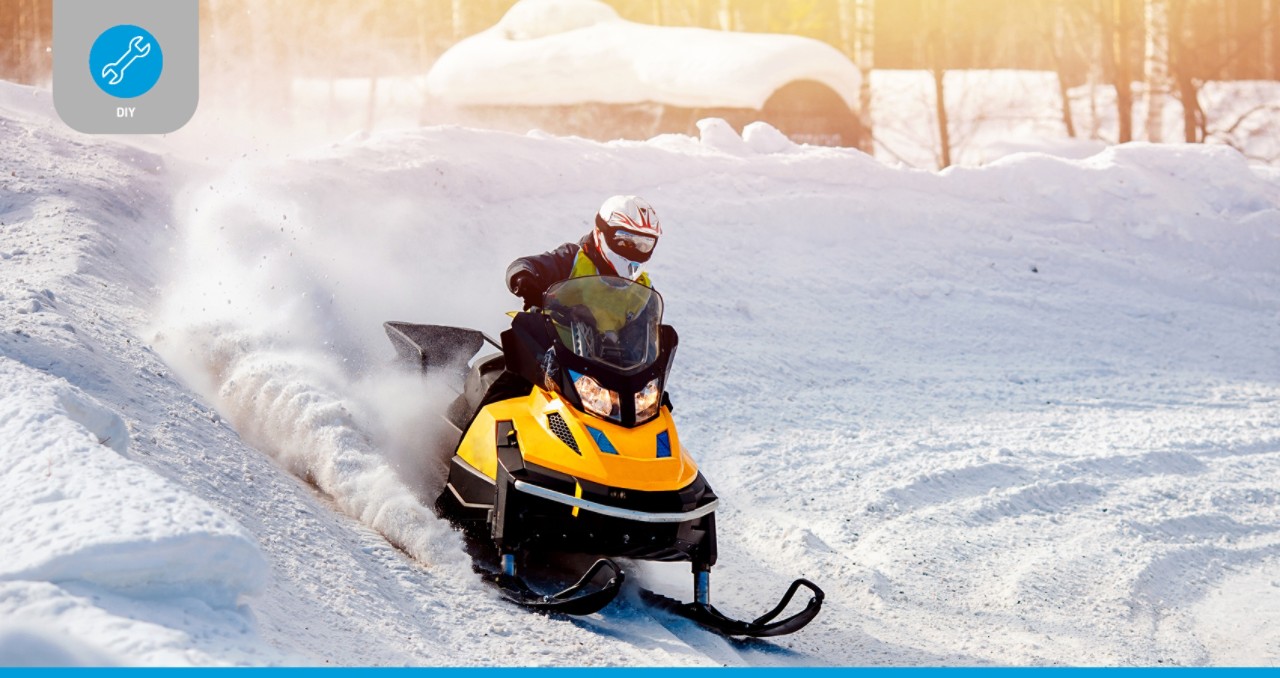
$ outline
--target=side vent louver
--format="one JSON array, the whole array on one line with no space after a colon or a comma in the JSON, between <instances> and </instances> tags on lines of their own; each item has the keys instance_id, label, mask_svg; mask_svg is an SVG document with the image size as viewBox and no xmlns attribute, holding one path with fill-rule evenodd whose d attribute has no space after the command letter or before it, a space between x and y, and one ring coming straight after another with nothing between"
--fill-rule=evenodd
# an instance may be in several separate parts
<instances>
[{"instance_id":1,"label":"side vent louver","mask_svg":"<svg viewBox=\"0 0 1280 678\"><path fill-rule=\"evenodd\" d=\"M576 453L581 454L579 447L573 435L565 421L559 413L553 412L547 416L548 427L556 436Z\"/></svg>"}]
</instances>

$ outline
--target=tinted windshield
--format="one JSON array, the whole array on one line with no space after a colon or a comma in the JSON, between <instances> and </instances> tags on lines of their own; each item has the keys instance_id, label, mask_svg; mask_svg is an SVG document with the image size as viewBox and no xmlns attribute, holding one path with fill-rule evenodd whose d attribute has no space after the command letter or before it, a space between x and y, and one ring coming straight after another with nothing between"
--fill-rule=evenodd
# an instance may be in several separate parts
<instances>
[{"instance_id":1,"label":"tinted windshield","mask_svg":"<svg viewBox=\"0 0 1280 678\"><path fill-rule=\"evenodd\" d=\"M592 276L567 280L550 287L544 296L543 307L555 326L561 342L575 354L583 358L625 371L639 369L653 364L659 353L658 339L663 307L661 296L648 287L622 278L602 276Z\"/></svg>"}]
</instances>

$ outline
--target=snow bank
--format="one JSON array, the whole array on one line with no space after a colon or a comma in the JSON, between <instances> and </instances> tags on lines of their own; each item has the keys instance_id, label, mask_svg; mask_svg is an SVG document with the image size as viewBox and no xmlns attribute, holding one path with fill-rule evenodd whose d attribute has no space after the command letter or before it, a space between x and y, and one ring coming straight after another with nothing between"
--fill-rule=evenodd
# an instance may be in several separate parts
<instances>
[{"instance_id":1,"label":"snow bank","mask_svg":"<svg viewBox=\"0 0 1280 678\"><path fill-rule=\"evenodd\" d=\"M137 664L158 665L220 663L257 655L244 651L244 639L253 637L253 623L242 606L246 597L262 593L268 583L267 564L252 535L220 511L129 458L127 427L117 413L66 382L0 356L0 543L6 544L7 557L0 562L0 616L8 625L0 629L0 664L29 666Z\"/></svg>"},{"instance_id":2,"label":"snow bank","mask_svg":"<svg viewBox=\"0 0 1280 678\"><path fill-rule=\"evenodd\" d=\"M244 525L261 529L262 510L246 510L242 486L258 470L235 450L234 436L191 397L134 331L154 287L153 260L168 228L167 157L123 142L78 135L30 103L40 101L41 91L0 82L0 385L0 540L7 555L0 562L0 618L36 633L57 633L64 641L54 648L6 631L6 663L79 661L72 650L83 646L100 652L102 660L80 658L88 663L173 664L264 663L295 656L291 651L272 651L258 634L248 602L276 588L257 538ZM215 473L208 468L211 457L228 466Z\"/></svg>"},{"instance_id":3,"label":"snow bank","mask_svg":"<svg viewBox=\"0 0 1280 678\"><path fill-rule=\"evenodd\" d=\"M21 627L11 624L2 624L0 628L0 666L19 667L90 666L110 666L119 663L97 649L64 637L54 629L41 627Z\"/></svg>"},{"instance_id":4,"label":"snow bank","mask_svg":"<svg viewBox=\"0 0 1280 678\"><path fill-rule=\"evenodd\" d=\"M6 117L16 118L28 124L45 124L57 118L53 104L51 91L47 88L43 88L16 86L0 81L0 110L3 110Z\"/></svg>"},{"instance_id":5,"label":"snow bank","mask_svg":"<svg viewBox=\"0 0 1280 678\"><path fill-rule=\"evenodd\" d=\"M0 581L87 582L107 589L151 596L176 595L200 598L213 606L233 606L241 595L259 592L265 584L265 563L251 537L225 515L126 458L128 434L120 417L74 387L4 358L0 358L0 441L0 541L16 545L0 565Z\"/></svg>"}]
</instances>

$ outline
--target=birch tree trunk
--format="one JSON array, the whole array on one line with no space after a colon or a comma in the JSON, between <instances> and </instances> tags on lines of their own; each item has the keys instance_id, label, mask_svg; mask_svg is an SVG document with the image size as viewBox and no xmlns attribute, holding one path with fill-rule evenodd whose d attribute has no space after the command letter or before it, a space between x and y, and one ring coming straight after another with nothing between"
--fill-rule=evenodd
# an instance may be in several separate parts
<instances>
[{"instance_id":1,"label":"birch tree trunk","mask_svg":"<svg viewBox=\"0 0 1280 678\"><path fill-rule=\"evenodd\" d=\"M837 0L837 14L840 36L840 46L847 56L853 57L855 53L855 34L857 30L856 23L856 11L854 7L856 0Z\"/></svg>"},{"instance_id":2,"label":"birch tree trunk","mask_svg":"<svg viewBox=\"0 0 1280 678\"><path fill-rule=\"evenodd\" d=\"M859 103L859 116L864 129L864 133L861 150L868 153L874 153L873 132L873 117L871 79L874 68L875 22L875 0L856 0L854 14L856 29L854 33L855 40L854 51L856 64L860 72Z\"/></svg>"},{"instance_id":3,"label":"birch tree trunk","mask_svg":"<svg viewBox=\"0 0 1280 678\"><path fill-rule=\"evenodd\" d=\"M1112 5L1113 38L1112 47L1114 66L1114 84L1115 88L1119 130L1118 135L1118 143L1125 143L1133 140L1132 87L1132 66L1129 48L1132 23L1126 0L1113 0Z\"/></svg>"},{"instance_id":4,"label":"birch tree trunk","mask_svg":"<svg viewBox=\"0 0 1280 678\"><path fill-rule=\"evenodd\" d=\"M474 5L474 0L452 0L451 4L452 28L452 35L455 42L469 35L471 31L472 25L469 6Z\"/></svg>"},{"instance_id":5,"label":"birch tree trunk","mask_svg":"<svg viewBox=\"0 0 1280 678\"><path fill-rule=\"evenodd\" d=\"M734 5L733 0L719 0L717 11L717 18L720 29L724 31L731 31L735 30L734 21Z\"/></svg>"},{"instance_id":6,"label":"birch tree trunk","mask_svg":"<svg viewBox=\"0 0 1280 678\"><path fill-rule=\"evenodd\" d=\"M1145 100L1147 108L1146 128L1148 141L1158 143L1163 141L1163 121L1164 103L1168 89L1169 31L1169 20L1167 0L1145 0L1145 41L1144 60Z\"/></svg>"}]
</instances>

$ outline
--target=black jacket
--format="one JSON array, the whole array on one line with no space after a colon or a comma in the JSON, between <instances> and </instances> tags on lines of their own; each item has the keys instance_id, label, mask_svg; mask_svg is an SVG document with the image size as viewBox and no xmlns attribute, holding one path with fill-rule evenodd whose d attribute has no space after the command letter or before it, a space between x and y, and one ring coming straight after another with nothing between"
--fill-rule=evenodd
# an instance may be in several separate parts
<instances>
[{"instance_id":1,"label":"black jacket","mask_svg":"<svg viewBox=\"0 0 1280 678\"><path fill-rule=\"evenodd\" d=\"M584 251L599 271L612 270L612 266L601 257L595 246L591 231L575 243L566 243L551 251L540 254L518 258L509 265L506 272L507 288L514 293L513 280L516 275L522 272L532 273L534 282L534 288L540 297L552 285L570 277L575 259L579 251Z\"/></svg>"}]
</instances>

